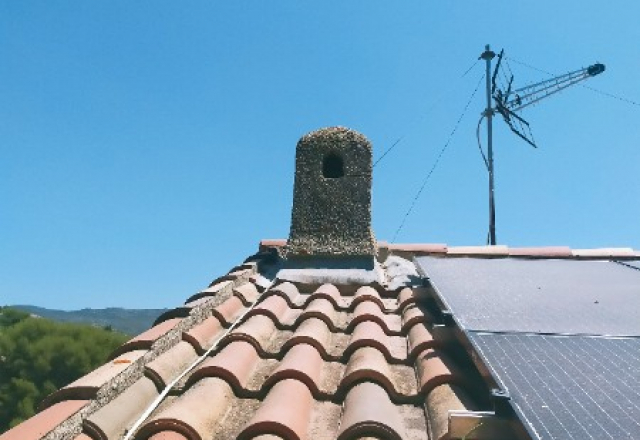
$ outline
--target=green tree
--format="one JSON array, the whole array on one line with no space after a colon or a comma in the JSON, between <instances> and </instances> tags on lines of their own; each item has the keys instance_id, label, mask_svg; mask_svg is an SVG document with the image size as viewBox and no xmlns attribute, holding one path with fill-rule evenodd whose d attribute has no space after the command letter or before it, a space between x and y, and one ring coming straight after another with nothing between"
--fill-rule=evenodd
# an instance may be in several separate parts
<instances>
[{"instance_id":1,"label":"green tree","mask_svg":"<svg viewBox=\"0 0 640 440\"><path fill-rule=\"evenodd\" d=\"M26 314L5 307L0 310L0 433L14 426L34 414L38 403L46 396L59 388L68 384L104 363L108 355L128 338L124 335L119 333L81 324L56 323L42 318L29 318Z\"/></svg>"}]
</instances>

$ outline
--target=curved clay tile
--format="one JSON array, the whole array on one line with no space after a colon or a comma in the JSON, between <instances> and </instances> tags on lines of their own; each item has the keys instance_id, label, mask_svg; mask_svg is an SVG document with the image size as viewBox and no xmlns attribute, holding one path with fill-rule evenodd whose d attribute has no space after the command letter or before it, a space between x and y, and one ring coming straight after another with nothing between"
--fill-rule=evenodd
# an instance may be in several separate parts
<instances>
[{"instance_id":1,"label":"curved clay tile","mask_svg":"<svg viewBox=\"0 0 640 440\"><path fill-rule=\"evenodd\" d=\"M393 376L390 367L383 354L375 348L371 347L361 347L354 351L350 356L345 373L340 383L339 390L344 394L354 384L365 381L376 382L386 390L388 394L398 396L399 394L394 384L391 379Z\"/></svg>"},{"instance_id":2,"label":"curved clay tile","mask_svg":"<svg viewBox=\"0 0 640 440\"><path fill-rule=\"evenodd\" d=\"M369 286L363 286L358 289L355 294L351 304L350 309L352 310L359 304L363 301L369 301L375 303L379 307L381 311L385 311L385 306L378 292L373 288Z\"/></svg>"},{"instance_id":3,"label":"curved clay tile","mask_svg":"<svg viewBox=\"0 0 640 440\"><path fill-rule=\"evenodd\" d=\"M191 310L191 307L183 306L184 307L179 307L167 310L155 319L152 326L155 326L161 323L170 319L177 318L184 318L188 316Z\"/></svg>"},{"instance_id":4,"label":"curved clay tile","mask_svg":"<svg viewBox=\"0 0 640 440\"><path fill-rule=\"evenodd\" d=\"M312 300L300 315L297 320L297 324L309 318L316 318L324 321L331 330L332 331L337 331L336 322L337 314L331 301L325 298L317 298Z\"/></svg>"},{"instance_id":5,"label":"curved clay tile","mask_svg":"<svg viewBox=\"0 0 640 440\"><path fill-rule=\"evenodd\" d=\"M203 296L201 297L185 303L185 308L192 309L197 307L201 307L211 301L216 297L213 296Z\"/></svg>"},{"instance_id":6,"label":"curved clay tile","mask_svg":"<svg viewBox=\"0 0 640 440\"><path fill-rule=\"evenodd\" d=\"M207 288L189 297L184 303L187 304L197 300L204 297L214 297L227 289L231 289L233 287L233 283L230 281L223 281L211 285Z\"/></svg>"},{"instance_id":7,"label":"curved clay tile","mask_svg":"<svg viewBox=\"0 0 640 440\"><path fill-rule=\"evenodd\" d=\"M247 316L264 315L270 317L276 325L279 328L283 327L283 319L284 317L290 309L290 307L285 299L278 295L273 295L267 297L259 303L249 312Z\"/></svg>"},{"instance_id":8,"label":"curved clay tile","mask_svg":"<svg viewBox=\"0 0 640 440\"><path fill-rule=\"evenodd\" d=\"M224 329L218 318L214 316L211 316L182 334L182 338L189 343L195 348L199 355L201 355L212 346L222 333Z\"/></svg>"},{"instance_id":9,"label":"curved clay tile","mask_svg":"<svg viewBox=\"0 0 640 440\"><path fill-rule=\"evenodd\" d=\"M286 379L276 383L269 393L256 413L238 436L238 440L244 440L251 439L259 435L270 434L279 436L285 440L300 440L306 438L311 415L313 400L312 394L305 384L294 379Z\"/></svg>"},{"instance_id":10,"label":"curved clay tile","mask_svg":"<svg viewBox=\"0 0 640 440\"><path fill-rule=\"evenodd\" d=\"M441 350L437 349L429 348L419 354L416 360L417 373L419 384L420 392L424 394L428 393L437 386L447 383L454 383L461 384L465 383L465 379L457 367Z\"/></svg>"},{"instance_id":11,"label":"curved clay tile","mask_svg":"<svg viewBox=\"0 0 640 440\"><path fill-rule=\"evenodd\" d=\"M240 297L244 304L247 306L254 303L256 301L260 294L255 284L251 282L245 283L233 289L234 295Z\"/></svg>"},{"instance_id":12,"label":"curved clay tile","mask_svg":"<svg viewBox=\"0 0 640 440\"><path fill-rule=\"evenodd\" d=\"M324 359L328 359L328 351L331 338L331 332L326 322L323 320L312 317L301 322L292 336L283 346L283 351L284 351L298 344L308 344L314 347L321 355Z\"/></svg>"},{"instance_id":13,"label":"curved clay tile","mask_svg":"<svg viewBox=\"0 0 640 440\"><path fill-rule=\"evenodd\" d=\"M337 287L332 284L327 283L322 285L315 290L310 296L307 303L317 298L324 298L332 302L333 306L336 310L340 309L340 304L341 296L340 292Z\"/></svg>"},{"instance_id":14,"label":"curved clay tile","mask_svg":"<svg viewBox=\"0 0 640 440\"><path fill-rule=\"evenodd\" d=\"M405 333L414 325L419 323L426 324L432 324L434 321L434 319L430 313L422 308L419 304L415 304L404 309L402 313L402 332Z\"/></svg>"},{"instance_id":15,"label":"curved clay tile","mask_svg":"<svg viewBox=\"0 0 640 440\"><path fill-rule=\"evenodd\" d=\"M65 420L72 416L90 402L87 400L69 400L57 403L23 422L6 432L0 435L0 440L38 440Z\"/></svg>"},{"instance_id":16,"label":"curved clay tile","mask_svg":"<svg viewBox=\"0 0 640 440\"><path fill-rule=\"evenodd\" d=\"M155 385L151 379L143 376L123 392L114 399L92 414L88 418L84 420L84 431L91 435L94 439L103 440L118 439L122 437L126 429L134 424L136 420L157 397L159 393Z\"/></svg>"},{"instance_id":17,"label":"curved clay tile","mask_svg":"<svg viewBox=\"0 0 640 440\"><path fill-rule=\"evenodd\" d=\"M270 387L281 380L288 379L295 379L303 383L308 387L312 394L316 396L320 393L321 375L324 362L320 354L315 347L308 344L298 344L291 348L287 353L282 361L278 366L266 380L264 385Z\"/></svg>"},{"instance_id":18,"label":"curved clay tile","mask_svg":"<svg viewBox=\"0 0 640 440\"><path fill-rule=\"evenodd\" d=\"M419 353L428 348L433 348L439 345L434 339L432 335L424 324L420 323L417 323L409 329L408 340L409 358L414 359Z\"/></svg>"},{"instance_id":19,"label":"curved clay tile","mask_svg":"<svg viewBox=\"0 0 640 440\"><path fill-rule=\"evenodd\" d=\"M152 435L148 440L189 440L189 438L175 431L164 431Z\"/></svg>"},{"instance_id":20,"label":"curved clay tile","mask_svg":"<svg viewBox=\"0 0 640 440\"><path fill-rule=\"evenodd\" d=\"M147 350L136 350L124 354L113 360L108 362L89 373L66 386L56 391L45 398L38 407L40 411L56 403L64 400L79 399L91 399L95 398L98 391L112 379L118 375L147 353Z\"/></svg>"},{"instance_id":21,"label":"curved clay tile","mask_svg":"<svg viewBox=\"0 0 640 440\"><path fill-rule=\"evenodd\" d=\"M252 344L259 353L267 355L266 348L271 337L276 330L276 327L271 318L263 315L255 315L246 320L246 321L235 329L220 342L224 345L226 345L233 341L239 340L243 340Z\"/></svg>"},{"instance_id":22,"label":"curved clay tile","mask_svg":"<svg viewBox=\"0 0 640 440\"><path fill-rule=\"evenodd\" d=\"M145 365L145 374L154 381L158 389L163 389L188 366L194 362L198 356L193 346L186 341L182 341L163 353L155 359Z\"/></svg>"},{"instance_id":23,"label":"curved clay tile","mask_svg":"<svg viewBox=\"0 0 640 440\"><path fill-rule=\"evenodd\" d=\"M378 385L370 382L364 382L355 386L350 390L345 399L342 421L338 435L338 440L349 440L361 437L372 437L391 440L399 440L406 439L402 420L397 407L391 401L384 389Z\"/></svg>"},{"instance_id":24,"label":"curved clay tile","mask_svg":"<svg viewBox=\"0 0 640 440\"><path fill-rule=\"evenodd\" d=\"M136 435L135 440L146 440L159 433L174 432L181 434L188 440L209 439L235 398L232 390L228 383L218 378L204 378L196 383L170 405L151 418L148 422L143 425Z\"/></svg>"},{"instance_id":25,"label":"curved clay tile","mask_svg":"<svg viewBox=\"0 0 640 440\"><path fill-rule=\"evenodd\" d=\"M449 411L454 410L460 410L473 411L477 410L477 406L471 400L461 387L451 384L443 384L432 389L428 394L425 400L425 413L428 419L428 423L430 438L437 440L444 440L448 439L449 423Z\"/></svg>"},{"instance_id":26,"label":"curved clay tile","mask_svg":"<svg viewBox=\"0 0 640 440\"><path fill-rule=\"evenodd\" d=\"M300 293L295 285L289 282L284 282L270 289L264 293L274 295L279 295L283 297L288 303L290 307L295 307L298 298Z\"/></svg>"},{"instance_id":27,"label":"curved clay tile","mask_svg":"<svg viewBox=\"0 0 640 440\"><path fill-rule=\"evenodd\" d=\"M187 387L205 377L217 377L222 378L232 386L238 392L246 390L246 386L250 376L260 359L260 358L253 345L244 341L234 341L228 345L215 356L205 361L192 373L187 382Z\"/></svg>"},{"instance_id":28,"label":"curved clay tile","mask_svg":"<svg viewBox=\"0 0 640 440\"><path fill-rule=\"evenodd\" d=\"M379 324L373 321L365 321L357 324L351 336L348 347L345 351L344 356L347 357L356 350L361 347L368 346L373 347L382 352L387 360L393 360L397 361L402 359L394 359L390 347L389 335L387 335Z\"/></svg>"},{"instance_id":29,"label":"curved clay tile","mask_svg":"<svg viewBox=\"0 0 640 440\"><path fill-rule=\"evenodd\" d=\"M564 246L551 246L547 247L539 247L517 248L509 248L509 256L527 257L550 258L563 258L572 257L572 251L570 247Z\"/></svg>"},{"instance_id":30,"label":"curved clay tile","mask_svg":"<svg viewBox=\"0 0 640 440\"><path fill-rule=\"evenodd\" d=\"M416 298L413 289L406 287L401 289L398 295L398 303L397 310L401 312L403 311L405 307L416 302Z\"/></svg>"},{"instance_id":31,"label":"curved clay tile","mask_svg":"<svg viewBox=\"0 0 640 440\"><path fill-rule=\"evenodd\" d=\"M396 316L396 325L393 325L393 315L385 315L376 303L366 300L357 305L354 312L354 316L347 329L347 332L352 331L355 326L361 322L366 321L373 321L379 324L388 335L401 335L399 323L398 324Z\"/></svg>"},{"instance_id":32,"label":"curved clay tile","mask_svg":"<svg viewBox=\"0 0 640 440\"><path fill-rule=\"evenodd\" d=\"M182 321L182 318L174 318L163 322L153 327L123 344L113 352L109 358L111 360L121 355L121 354L135 350L145 349L149 349L156 340L169 332Z\"/></svg>"},{"instance_id":33,"label":"curved clay tile","mask_svg":"<svg viewBox=\"0 0 640 440\"><path fill-rule=\"evenodd\" d=\"M227 327L231 325L243 312L245 308L241 299L236 296L231 296L224 301L214 309L212 311L212 315L217 317L223 325L223 326Z\"/></svg>"}]
</instances>

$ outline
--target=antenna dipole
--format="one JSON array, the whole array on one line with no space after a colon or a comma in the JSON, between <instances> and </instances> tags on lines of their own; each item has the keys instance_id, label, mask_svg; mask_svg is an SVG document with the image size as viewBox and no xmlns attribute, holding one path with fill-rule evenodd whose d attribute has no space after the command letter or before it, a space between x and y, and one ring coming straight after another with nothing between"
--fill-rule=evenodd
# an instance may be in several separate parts
<instances>
[{"instance_id":1,"label":"antenna dipole","mask_svg":"<svg viewBox=\"0 0 640 440\"><path fill-rule=\"evenodd\" d=\"M504 57L504 49L499 53L497 63L492 75L491 63L497 55L490 49L490 45L486 45L485 50L480 56L486 63L486 86L487 108L482 112L477 131L478 142L489 176L489 230L487 241L489 245L496 245L496 229L494 169L492 134L492 122L494 114L499 113L512 131L531 146L536 147L530 128L529 123L516 113L524 108L534 104L571 86L604 72L605 68L604 64L597 63L584 68L512 90L513 78L511 74L503 91L496 82L502 61ZM479 130L483 117L487 122L487 156L485 156L480 143Z\"/></svg>"},{"instance_id":2,"label":"antenna dipole","mask_svg":"<svg viewBox=\"0 0 640 440\"><path fill-rule=\"evenodd\" d=\"M494 52L490 50L490 45L486 45L485 50L479 58L486 60L486 88L487 106L483 114L487 122L487 165L489 176L489 234L488 241L490 245L496 245L495 216L494 172L492 140L492 120L494 113L492 102L492 87L491 62L495 56Z\"/></svg>"}]
</instances>

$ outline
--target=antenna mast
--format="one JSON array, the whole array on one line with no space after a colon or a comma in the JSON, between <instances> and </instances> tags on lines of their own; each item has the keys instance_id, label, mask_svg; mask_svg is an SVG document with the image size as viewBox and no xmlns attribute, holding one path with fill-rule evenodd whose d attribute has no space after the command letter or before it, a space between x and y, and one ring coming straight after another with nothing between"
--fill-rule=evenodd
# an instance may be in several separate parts
<instances>
[{"instance_id":1,"label":"antenna mast","mask_svg":"<svg viewBox=\"0 0 640 440\"><path fill-rule=\"evenodd\" d=\"M494 112L492 104L492 94L491 62L495 56L494 52L490 50L490 45L486 45L485 50L479 58L486 60L486 90L487 106L483 114L487 121L487 165L489 177L489 234L488 241L490 245L496 245L495 219L494 177L492 138L492 120Z\"/></svg>"},{"instance_id":2,"label":"antenna mast","mask_svg":"<svg viewBox=\"0 0 640 440\"><path fill-rule=\"evenodd\" d=\"M492 120L496 112L500 114L511 130L526 142L535 148L537 147L532 136L529 123L516 113L525 108L580 82L597 75L605 71L605 66L599 63L568 73L513 90L513 74L509 79L505 90L499 89L495 84L504 54L504 49L498 55L498 60L492 74L492 61L497 55L490 49L490 45L486 45L485 50L480 56L486 63L486 87L487 107L482 113L478 126L478 131L482 119L486 117L487 125L487 157L479 144L489 176L489 230L487 241L489 245L496 245L494 167L492 137ZM478 144L480 142L478 132Z\"/></svg>"}]
</instances>

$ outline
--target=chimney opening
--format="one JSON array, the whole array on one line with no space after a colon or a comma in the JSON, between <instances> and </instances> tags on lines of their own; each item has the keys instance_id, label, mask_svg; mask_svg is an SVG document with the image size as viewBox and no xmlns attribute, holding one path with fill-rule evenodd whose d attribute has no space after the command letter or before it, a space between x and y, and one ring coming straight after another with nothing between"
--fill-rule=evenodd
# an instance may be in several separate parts
<instances>
[{"instance_id":1,"label":"chimney opening","mask_svg":"<svg viewBox=\"0 0 640 440\"><path fill-rule=\"evenodd\" d=\"M339 178L344 176L344 167L343 160L341 156L335 153L330 153L323 159L323 178Z\"/></svg>"}]
</instances>

